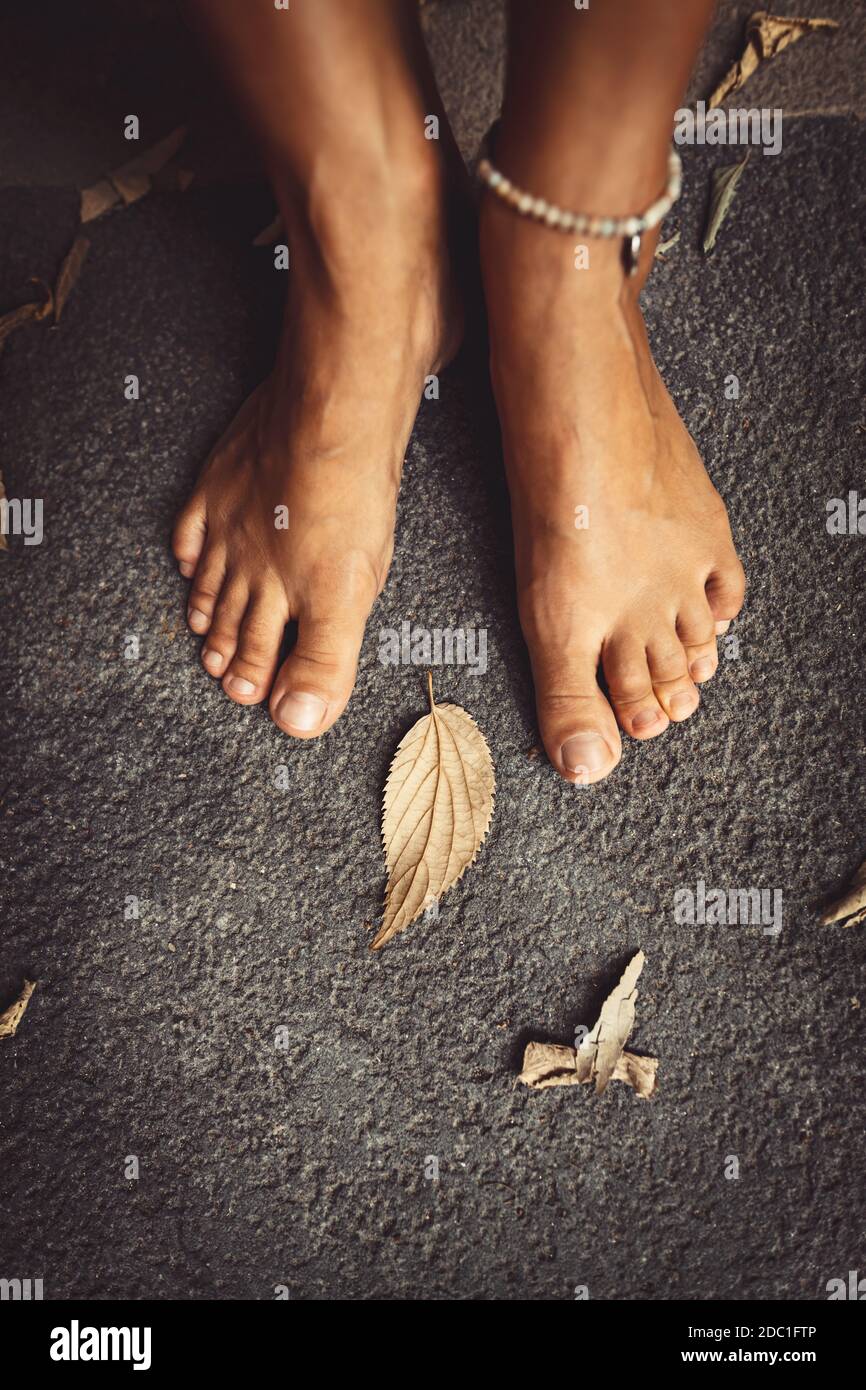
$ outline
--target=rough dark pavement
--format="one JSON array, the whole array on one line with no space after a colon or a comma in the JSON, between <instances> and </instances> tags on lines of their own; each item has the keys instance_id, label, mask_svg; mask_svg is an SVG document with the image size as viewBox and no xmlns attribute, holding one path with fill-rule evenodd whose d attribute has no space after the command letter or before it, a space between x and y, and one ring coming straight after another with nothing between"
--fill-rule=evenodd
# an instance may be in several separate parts
<instances>
[{"instance_id":1,"label":"rough dark pavement","mask_svg":"<svg viewBox=\"0 0 866 1390\"><path fill-rule=\"evenodd\" d=\"M14 335L0 360L0 462L9 495L44 498L45 543L3 553L2 1005L26 976L40 982L17 1038L0 1042L0 1276L44 1278L46 1297L270 1298L281 1283L297 1298L568 1299L580 1284L596 1299L826 1298L826 1281L863 1266L863 928L818 927L818 908L866 854L864 683L864 537L827 535L826 501L864 488L862 258L865 127L853 114L792 119L778 158L753 156L712 260L698 250L710 171L727 152L687 150L679 241L645 292L651 336L664 374L726 500L751 585L735 660L724 660L697 717L652 744L627 743L621 767L600 787L573 790L526 752L537 741L527 663L514 612L507 510L489 402L471 359L444 375L440 400L423 404L407 458L393 571L369 625L356 693L343 720L320 743L292 744L260 710L234 707L204 673L181 619L185 589L167 548L171 520L204 454L267 362L277 323L272 257L249 243L270 213L266 194L224 182L151 198L93 225L90 258L58 328L37 324ZM438 923L417 924L375 956L364 929L382 905L379 795L395 743L426 707L422 671L378 664L378 631L408 619L431 628L465 623L488 628L489 671L439 670L436 692L467 707L490 739L499 783L493 828L476 866L443 901ZM647 955L632 1046L661 1058L658 1097L643 1103L615 1084L600 1101L577 1089L533 1094L514 1083L526 1039L572 1040L640 945ZM77 194L54 172L0 191L0 310L20 300L27 276L51 278L76 229ZM426 19L465 147L494 111L502 40L494 6L441 4ZM673 892L697 883L783 890L784 928L675 926ZM810 108L840 106L820 82L832 49L816 37L761 77L768 102L797 62ZM745 5L726 5L699 70L713 82L736 51ZM49 143L43 125L19 112L18 149ZM167 82L161 135L184 112ZM808 6L863 27L856 5ZM124 400L123 377L141 376L141 401ZM123 658L128 635L140 638L140 660ZM724 398L728 374L740 377L740 399Z\"/></svg>"}]
</instances>

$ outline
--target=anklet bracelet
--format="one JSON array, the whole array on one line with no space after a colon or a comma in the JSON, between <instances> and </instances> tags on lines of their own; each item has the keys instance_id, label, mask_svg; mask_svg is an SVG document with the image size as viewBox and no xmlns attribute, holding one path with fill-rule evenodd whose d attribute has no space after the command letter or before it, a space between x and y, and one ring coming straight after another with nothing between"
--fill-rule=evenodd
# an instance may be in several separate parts
<instances>
[{"instance_id":1,"label":"anklet bracelet","mask_svg":"<svg viewBox=\"0 0 866 1390\"><path fill-rule=\"evenodd\" d=\"M657 226L664 218L680 195L682 170L681 160L676 150L672 149L668 159L668 180L664 193L644 212L635 216L610 218L573 213L519 188L493 165L484 149L477 167L478 175L497 197L520 214L534 219L557 231L607 238L623 238L625 242L624 252L629 274L634 275L637 271L643 233ZM491 130L484 145L489 149Z\"/></svg>"}]
</instances>

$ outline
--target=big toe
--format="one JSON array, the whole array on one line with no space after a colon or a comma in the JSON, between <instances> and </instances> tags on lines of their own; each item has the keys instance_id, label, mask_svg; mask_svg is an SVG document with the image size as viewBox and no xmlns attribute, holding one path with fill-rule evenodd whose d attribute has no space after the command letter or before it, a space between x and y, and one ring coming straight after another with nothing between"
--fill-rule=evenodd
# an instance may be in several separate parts
<instances>
[{"instance_id":1,"label":"big toe","mask_svg":"<svg viewBox=\"0 0 866 1390\"><path fill-rule=\"evenodd\" d=\"M574 785L588 785L602 780L613 770L621 756L621 743L615 717L598 683L599 646L588 645L581 649L535 635L528 637L533 670L540 733L550 761L563 778Z\"/></svg>"},{"instance_id":2,"label":"big toe","mask_svg":"<svg viewBox=\"0 0 866 1390\"><path fill-rule=\"evenodd\" d=\"M318 737L333 725L347 704L354 685L367 610L362 612L338 611L315 617L301 613L298 620L298 638L295 646L278 673L270 698L270 710L275 723L288 734L303 739Z\"/></svg>"}]
</instances>

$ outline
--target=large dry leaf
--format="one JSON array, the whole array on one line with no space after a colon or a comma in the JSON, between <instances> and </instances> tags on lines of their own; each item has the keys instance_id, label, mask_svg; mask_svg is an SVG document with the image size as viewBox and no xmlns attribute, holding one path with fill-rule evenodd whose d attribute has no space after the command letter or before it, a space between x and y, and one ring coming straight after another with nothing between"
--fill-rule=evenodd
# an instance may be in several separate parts
<instances>
[{"instance_id":1,"label":"large dry leaf","mask_svg":"<svg viewBox=\"0 0 866 1390\"><path fill-rule=\"evenodd\" d=\"M829 906L820 919L824 926L847 918L845 926L853 926L866 918L866 862L864 862L856 872L846 893Z\"/></svg>"},{"instance_id":2,"label":"large dry leaf","mask_svg":"<svg viewBox=\"0 0 866 1390\"><path fill-rule=\"evenodd\" d=\"M79 234L65 257L58 274L54 292L54 321L59 322L61 314L69 296L77 281L90 246L90 241Z\"/></svg>"},{"instance_id":3,"label":"large dry leaf","mask_svg":"<svg viewBox=\"0 0 866 1390\"><path fill-rule=\"evenodd\" d=\"M388 876L383 922L370 947L378 949L418 917L456 883L474 860L489 828L494 802L495 778L489 747L475 723L463 709L452 704L435 705L431 679L428 675L430 712L414 725L400 743L391 764L384 793L382 830Z\"/></svg>"},{"instance_id":4,"label":"large dry leaf","mask_svg":"<svg viewBox=\"0 0 866 1390\"><path fill-rule=\"evenodd\" d=\"M737 164L713 170L709 211L703 239L703 249L706 255L711 253L715 246L719 231L730 209L739 180L749 160L750 152L747 152L743 160Z\"/></svg>"},{"instance_id":5,"label":"large dry leaf","mask_svg":"<svg viewBox=\"0 0 866 1390\"><path fill-rule=\"evenodd\" d=\"M644 952L638 951L629 963L616 987L604 1002L599 1018L591 1032L585 1037L577 1051L576 1068L580 1081L595 1081L597 1095L603 1092L612 1076L634 1023L637 994L636 983L645 962Z\"/></svg>"},{"instance_id":6,"label":"large dry leaf","mask_svg":"<svg viewBox=\"0 0 866 1390\"><path fill-rule=\"evenodd\" d=\"M746 40L743 52L718 85L707 102L707 108L718 106L741 88L762 62L772 59L790 45L811 32L821 29L838 29L838 22L833 19L781 17L759 10L749 18L746 28Z\"/></svg>"},{"instance_id":7,"label":"large dry leaf","mask_svg":"<svg viewBox=\"0 0 866 1390\"><path fill-rule=\"evenodd\" d=\"M16 1001L0 1015L0 1038L11 1037L15 1035L36 986L35 982L31 982L25 979L21 993Z\"/></svg>"},{"instance_id":8,"label":"large dry leaf","mask_svg":"<svg viewBox=\"0 0 866 1390\"><path fill-rule=\"evenodd\" d=\"M588 1084L590 1078L581 1076L577 1071L575 1049L567 1046L530 1042L525 1049L523 1067L518 1080L532 1089L544 1089L557 1086ZM630 1085L640 1098L650 1098L655 1091L658 1060L653 1057L644 1057L623 1050L615 1065L611 1079Z\"/></svg>"},{"instance_id":9,"label":"large dry leaf","mask_svg":"<svg viewBox=\"0 0 866 1390\"><path fill-rule=\"evenodd\" d=\"M187 126L180 126L153 146L139 154L81 193L80 218L82 223L93 220L121 202L128 205L149 193L154 184L154 179L177 153L186 138ZM189 186L185 176L178 175L180 187Z\"/></svg>"}]
</instances>

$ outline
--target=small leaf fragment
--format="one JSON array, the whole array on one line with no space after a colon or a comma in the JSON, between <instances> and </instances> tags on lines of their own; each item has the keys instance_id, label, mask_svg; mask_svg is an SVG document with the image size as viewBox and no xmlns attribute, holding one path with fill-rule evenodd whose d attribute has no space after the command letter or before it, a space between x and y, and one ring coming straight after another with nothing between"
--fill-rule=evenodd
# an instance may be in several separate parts
<instances>
[{"instance_id":1,"label":"small leaf fragment","mask_svg":"<svg viewBox=\"0 0 866 1390\"><path fill-rule=\"evenodd\" d=\"M22 991L16 1001L0 1014L0 1039L15 1036L37 983L24 979Z\"/></svg>"},{"instance_id":2,"label":"small leaf fragment","mask_svg":"<svg viewBox=\"0 0 866 1390\"><path fill-rule=\"evenodd\" d=\"M400 742L391 764L384 792L382 830L386 862L389 873L382 924L370 946L376 950L417 918L455 884L474 861L489 828L494 803L495 777L489 748L480 730L465 710L452 704L435 705L431 678L428 673L430 713L417 721Z\"/></svg>"},{"instance_id":3,"label":"small leaf fragment","mask_svg":"<svg viewBox=\"0 0 866 1390\"><path fill-rule=\"evenodd\" d=\"M593 1030L583 1040L579 1048L554 1044L530 1042L524 1052L523 1067L518 1080L532 1089L544 1089L555 1086L595 1084L596 1094L602 1094L610 1080L617 1080L631 1086L639 1098L650 1098L655 1091L658 1060L624 1051L624 1046L633 1026L637 996L636 983L645 962L644 952L638 951L630 962L617 985L605 1001Z\"/></svg>"},{"instance_id":4,"label":"small leaf fragment","mask_svg":"<svg viewBox=\"0 0 866 1390\"><path fill-rule=\"evenodd\" d=\"M65 304L78 279L90 246L90 240L80 235L74 241L61 266L57 279L54 292L54 322L59 322Z\"/></svg>"},{"instance_id":5,"label":"small leaf fragment","mask_svg":"<svg viewBox=\"0 0 866 1390\"><path fill-rule=\"evenodd\" d=\"M588 1079L581 1080L575 1066L576 1052L571 1047L542 1043L530 1042L524 1051L523 1068L517 1079L531 1089L539 1090L560 1086L588 1084ZM639 1098L649 1099L655 1091L658 1066L658 1059L624 1051L615 1066L611 1079L631 1086Z\"/></svg>"},{"instance_id":6,"label":"small leaf fragment","mask_svg":"<svg viewBox=\"0 0 866 1390\"><path fill-rule=\"evenodd\" d=\"M743 160L736 165L726 166L713 171L711 189L709 213L702 243L705 254L710 254L714 249L719 231L730 209L739 180L750 158L750 152L747 152Z\"/></svg>"},{"instance_id":7,"label":"small leaf fragment","mask_svg":"<svg viewBox=\"0 0 866 1390\"><path fill-rule=\"evenodd\" d=\"M810 33L820 29L836 30L839 26L838 21L820 18L784 17L757 10L747 21L744 48L740 58L733 64L707 101L707 108L717 107L740 89L761 64L775 57L791 44Z\"/></svg>"},{"instance_id":8,"label":"small leaf fragment","mask_svg":"<svg viewBox=\"0 0 866 1390\"><path fill-rule=\"evenodd\" d=\"M598 1019L593 1029L582 1041L576 1055L576 1070L581 1081L595 1081L596 1094L603 1093L623 1052L626 1041L634 1025L637 994L636 983L645 962L644 952L638 951L629 963L617 985L604 1002Z\"/></svg>"},{"instance_id":9,"label":"small leaf fragment","mask_svg":"<svg viewBox=\"0 0 866 1390\"><path fill-rule=\"evenodd\" d=\"M843 920L846 927L854 926L866 918L866 862L864 862L855 873L849 887L843 895L830 905L822 915L820 920L822 925L828 925Z\"/></svg>"},{"instance_id":10,"label":"small leaf fragment","mask_svg":"<svg viewBox=\"0 0 866 1390\"><path fill-rule=\"evenodd\" d=\"M18 328L28 322L42 320L51 313L53 306L53 296L50 288L41 280L34 278L31 282L38 285L43 294L43 300L29 302L0 316L0 350L3 346L7 338Z\"/></svg>"},{"instance_id":11,"label":"small leaf fragment","mask_svg":"<svg viewBox=\"0 0 866 1390\"><path fill-rule=\"evenodd\" d=\"M80 221L85 224L119 204L129 205L150 192L155 178L175 156L186 139L187 126L180 126L163 139L111 172L81 193ZM178 187L186 188L191 177L185 170L178 173Z\"/></svg>"},{"instance_id":12,"label":"small leaf fragment","mask_svg":"<svg viewBox=\"0 0 866 1390\"><path fill-rule=\"evenodd\" d=\"M670 238L658 244L654 253L656 258L664 259L666 253L670 250L679 242L681 235L681 231L677 230Z\"/></svg>"}]
</instances>

